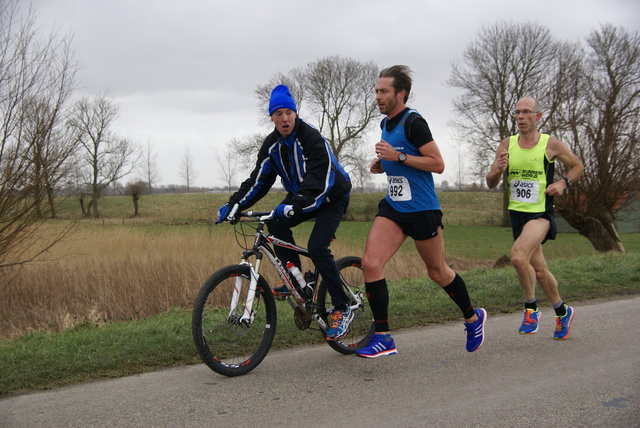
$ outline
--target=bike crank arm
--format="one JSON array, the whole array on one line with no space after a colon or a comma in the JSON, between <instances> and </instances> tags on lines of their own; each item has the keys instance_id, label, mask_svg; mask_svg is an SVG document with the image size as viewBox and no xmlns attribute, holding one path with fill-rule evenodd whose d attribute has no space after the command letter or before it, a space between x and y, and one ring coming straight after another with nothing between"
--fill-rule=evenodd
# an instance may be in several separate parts
<instances>
[{"instance_id":1,"label":"bike crank arm","mask_svg":"<svg viewBox=\"0 0 640 428\"><path fill-rule=\"evenodd\" d=\"M328 331L329 327L324 320L320 315L316 313L316 314L313 315L313 319L317 322L320 327L324 332Z\"/></svg>"}]
</instances>

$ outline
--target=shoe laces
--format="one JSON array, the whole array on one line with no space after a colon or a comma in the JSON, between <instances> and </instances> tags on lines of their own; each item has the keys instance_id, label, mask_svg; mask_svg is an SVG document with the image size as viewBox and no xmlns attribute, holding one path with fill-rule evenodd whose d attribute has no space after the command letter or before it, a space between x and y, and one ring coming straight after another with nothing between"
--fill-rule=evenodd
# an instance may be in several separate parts
<instances>
[{"instance_id":1,"label":"shoe laces","mask_svg":"<svg viewBox=\"0 0 640 428\"><path fill-rule=\"evenodd\" d=\"M536 322L536 320L532 318L532 316L534 312L533 310L527 310L525 313L525 323L526 325L535 324Z\"/></svg>"},{"instance_id":2,"label":"shoe laces","mask_svg":"<svg viewBox=\"0 0 640 428\"><path fill-rule=\"evenodd\" d=\"M563 328L563 326L562 317L556 317L556 329L557 331L561 331Z\"/></svg>"},{"instance_id":3,"label":"shoe laces","mask_svg":"<svg viewBox=\"0 0 640 428\"><path fill-rule=\"evenodd\" d=\"M332 324L331 328L338 328L341 322L342 318L342 311L338 310L332 314Z\"/></svg>"},{"instance_id":4,"label":"shoe laces","mask_svg":"<svg viewBox=\"0 0 640 428\"><path fill-rule=\"evenodd\" d=\"M562 329L562 322L558 316L556 319L556 329L557 331L561 331Z\"/></svg>"},{"instance_id":5,"label":"shoe laces","mask_svg":"<svg viewBox=\"0 0 640 428\"><path fill-rule=\"evenodd\" d=\"M481 324L476 325L477 321L473 323L465 323L465 330L468 336L474 336L479 332Z\"/></svg>"}]
</instances>

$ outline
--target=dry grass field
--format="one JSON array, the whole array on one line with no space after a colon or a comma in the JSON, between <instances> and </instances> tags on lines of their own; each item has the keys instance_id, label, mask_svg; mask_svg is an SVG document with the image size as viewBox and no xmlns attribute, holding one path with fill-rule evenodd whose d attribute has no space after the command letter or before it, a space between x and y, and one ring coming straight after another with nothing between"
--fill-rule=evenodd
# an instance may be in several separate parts
<instances>
[{"instance_id":1,"label":"dry grass field","mask_svg":"<svg viewBox=\"0 0 640 428\"><path fill-rule=\"evenodd\" d=\"M59 330L71 327L80 322L89 321L98 324L109 321L138 319L162 312L172 307L188 307L192 302L199 283L212 272L212 266L222 266L227 251L213 251L214 248L226 248L227 244L194 230L177 230L169 228L165 231L151 233L140 228L111 227L79 224L64 242L56 246L45 261L5 270L0 288L0 330L4 336L14 336L30 330Z\"/></svg>"},{"instance_id":2,"label":"dry grass field","mask_svg":"<svg viewBox=\"0 0 640 428\"><path fill-rule=\"evenodd\" d=\"M174 307L190 308L201 283L218 268L238 262L242 249L237 243L231 226L227 224L213 228L205 226L190 226L156 227L145 225L122 225L120 220L89 220L80 222L61 244L54 247L45 261L3 270L0 274L0 338L13 338L31 331L60 331L84 322L99 324L115 321L141 319L166 311ZM390 278L412 277L424 274L421 265L414 255L393 260L389 266ZM331 246L335 256L360 255L362 250L339 240ZM263 271L274 284L270 266L264 265ZM300 239L301 244L306 244L306 240Z\"/></svg>"}]
</instances>

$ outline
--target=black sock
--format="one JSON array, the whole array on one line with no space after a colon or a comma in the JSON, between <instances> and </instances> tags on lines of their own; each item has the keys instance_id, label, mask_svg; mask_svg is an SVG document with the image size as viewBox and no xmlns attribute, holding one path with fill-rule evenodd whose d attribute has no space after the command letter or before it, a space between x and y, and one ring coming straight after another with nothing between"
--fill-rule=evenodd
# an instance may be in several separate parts
<instances>
[{"instance_id":1,"label":"black sock","mask_svg":"<svg viewBox=\"0 0 640 428\"><path fill-rule=\"evenodd\" d=\"M532 301L534 302L525 302L524 306L525 310L527 309L531 309L535 311L538 309L536 300Z\"/></svg>"},{"instance_id":2,"label":"black sock","mask_svg":"<svg viewBox=\"0 0 640 428\"><path fill-rule=\"evenodd\" d=\"M389 331L388 320L388 314L389 294L386 279L383 279L369 283L365 283L365 289L371 311L375 321L375 332L384 332Z\"/></svg>"},{"instance_id":3,"label":"black sock","mask_svg":"<svg viewBox=\"0 0 640 428\"><path fill-rule=\"evenodd\" d=\"M475 314L464 280L456 273L453 281L448 285L442 288L458 306L461 310L465 319L472 318Z\"/></svg>"},{"instance_id":4,"label":"black sock","mask_svg":"<svg viewBox=\"0 0 640 428\"><path fill-rule=\"evenodd\" d=\"M567 311L566 312L566 307L563 301L561 300L556 308L554 305L554 308L556 316L561 317L566 315Z\"/></svg>"}]
</instances>

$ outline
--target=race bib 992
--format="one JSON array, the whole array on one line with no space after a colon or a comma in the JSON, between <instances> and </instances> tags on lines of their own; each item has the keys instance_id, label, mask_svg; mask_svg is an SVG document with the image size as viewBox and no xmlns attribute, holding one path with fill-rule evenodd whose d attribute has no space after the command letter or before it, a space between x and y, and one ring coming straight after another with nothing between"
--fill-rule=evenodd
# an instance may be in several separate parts
<instances>
[{"instance_id":1,"label":"race bib 992","mask_svg":"<svg viewBox=\"0 0 640 428\"><path fill-rule=\"evenodd\" d=\"M411 188L409 182L407 178L403 176L388 176L388 195L392 201L411 201Z\"/></svg>"}]
</instances>

